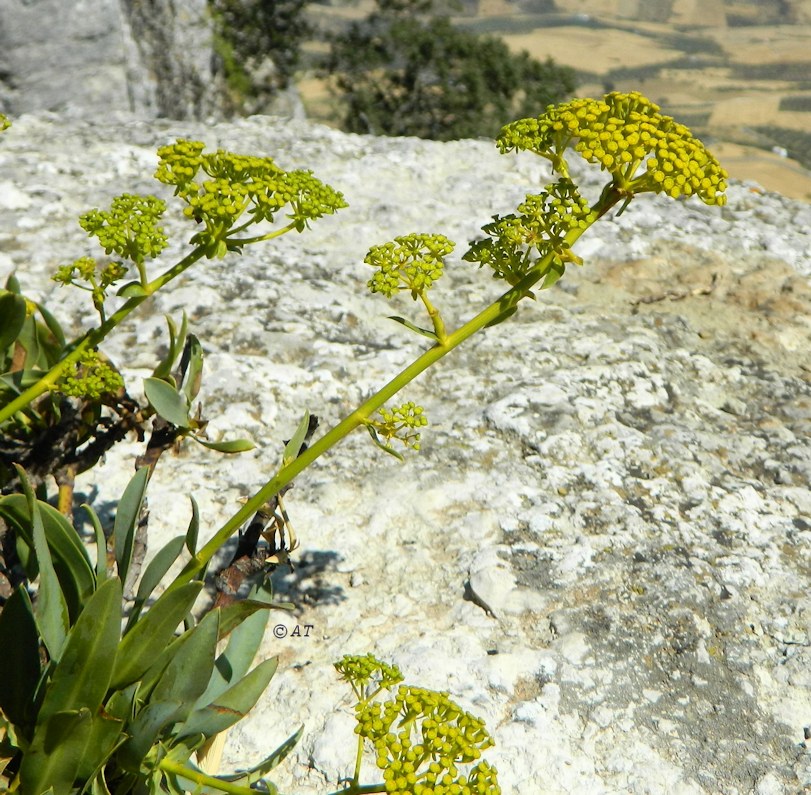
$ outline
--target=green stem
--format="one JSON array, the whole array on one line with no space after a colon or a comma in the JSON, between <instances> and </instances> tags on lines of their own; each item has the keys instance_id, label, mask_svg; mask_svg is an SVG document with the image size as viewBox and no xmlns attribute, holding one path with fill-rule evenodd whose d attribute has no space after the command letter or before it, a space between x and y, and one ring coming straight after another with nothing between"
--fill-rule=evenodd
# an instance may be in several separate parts
<instances>
[{"instance_id":1,"label":"green stem","mask_svg":"<svg viewBox=\"0 0 811 795\"><path fill-rule=\"evenodd\" d=\"M438 310L433 305L424 290L420 296L431 319L436 337L440 344L444 344L447 340L447 334L444 323Z\"/></svg>"},{"instance_id":2,"label":"green stem","mask_svg":"<svg viewBox=\"0 0 811 795\"><path fill-rule=\"evenodd\" d=\"M330 795L362 795L366 793L382 793L386 791L384 782L375 784L359 785L353 783L340 790L330 793Z\"/></svg>"},{"instance_id":3,"label":"green stem","mask_svg":"<svg viewBox=\"0 0 811 795\"><path fill-rule=\"evenodd\" d=\"M0 409L0 424L27 406L55 385L66 369L76 363L88 349L95 348L106 336L142 303L155 292L187 269L204 255L205 247L198 246L179 262L144 287L144 294L132 297L97 328L88 332L73 343L70 352L44 375L40 380L9 403Z\"/></svg>"},{"instance_id":4,"label":"green stem","mask_svg":"<svg viewBox=\"0 0 811 795\"><path fill-rule=\"evenodd\" d=\"M230 245L244 246L244 245L273 239L293 230L296 228L293 222L281 228L265 234L248 238L237 238L227 237L226 242ZM246 228L247 224L241 228ZM233 231L229 234L234 234Z\"/></svg>"},{"instance_id":5,"label":"green stem","mask_svg":"<svg viewBox=\"0 0 811 795\"><path fill-rule=\"evenodd\" d=\"M362 762L363 746L364 738L359 736L358 739L355 768L353 779L353 783L357 785L359 781Z\"/></svg>"},{"instance_id":6,"label":"green stem","mask_svg":"<svg viewBox=\"0 0 811 795\"><path fill-rule=\"evenodd\" d=\"M372 414L419 375L482 328L497 321L514 308L518 303L545 274L552 260L552 253L545 257L517 284L472 319L447 336L444 343L439 343L426 351L353 412L316 441L295 459L282 466L273 478L266 482L213 536L186 565L169 587L174 589L202 574L211 559L240 527L264 505L323 454L358 427L365 424ZM619 197L603 196L596 207L599 216L606 212L605 202L616 203ZM570 247L586 229L575 228L565 238Z\"/></svg>"},{"instance_id":7,"label":"green stem","mask_svg":"<svg viewBox=\"0 0 811 795\"><path fill-rule=\"evenodd\" d=\"M256 795L256 790L251 788L235 784L206 774L200 771L193 770L178 762L168 759L163 759L158 765L159 768L167 772L175 774L194 782L201 786L207 786L232 795Z\"/></svg>"}]
</instances>

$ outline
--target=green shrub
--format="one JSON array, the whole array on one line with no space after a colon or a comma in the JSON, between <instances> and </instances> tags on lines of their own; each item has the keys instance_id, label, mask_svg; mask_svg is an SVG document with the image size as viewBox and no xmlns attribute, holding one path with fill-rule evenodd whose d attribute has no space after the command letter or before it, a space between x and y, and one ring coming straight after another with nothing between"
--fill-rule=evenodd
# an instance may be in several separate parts
<instances>
[{"instance_id":1,"label":"green shrub","mask_svg":"<svg viewBox=\"0 0 811 795\"><path fill-rule=\"evenodd\" d=\"M300 58L301 44L311 32L303 12L307 0L207 0L214 26L214 49L229 90L228 105L232 112L254 112L278 93L288 87Z\"/></svg>"},{"instance_id":2,"label":"green shrub","mask_svg":"<svg viewBox=\"0 0 811 795\"><path fill-rule=\"evenodd\" d=\"M388 135L409 135L438 140L494 136L506 117L529 114L571 94L575 87L574 71L548 60L542 64L525 53L512 54L505 43L497 38L477 35L454 27L448 18L426 15L427 3L378 1L377 11L333 39L325 68L344 104L342 126L346 131Z\"/></svg>"}]
</instances>

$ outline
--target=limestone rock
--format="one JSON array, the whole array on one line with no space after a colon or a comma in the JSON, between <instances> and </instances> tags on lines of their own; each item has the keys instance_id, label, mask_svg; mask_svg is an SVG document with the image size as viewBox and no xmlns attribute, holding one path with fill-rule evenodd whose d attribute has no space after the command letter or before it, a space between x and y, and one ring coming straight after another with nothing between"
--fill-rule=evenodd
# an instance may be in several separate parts
<instances>
[{"instance_id":1,"label":"limestone rock","mask_svg":"<svg viewBox=\"0 0 811 795\"><path fill-rule=\"evenodd\" d=\"M211 31L205 0L119 0L5 0L0 6L0 111L13 116L42 109L87 118L107 117L111 112L134 113L148 117L199 118L218 113L219 106L212 67Z\"/></svg>"},{"instance_id":2,"label":"limestone rock","mask_svg":"<svg viewBox=\"0 0 811 795\"><path fill-rule=\"evenodd\" d=\"M276 777L282 791L304 795L334 789L354 757L349 695L330 666L341 654L372 652L401 666L408 681L441 690L486 720L497 744L487 755L498 767L504 793L797 793L810 786L811 664L811 389L811 208L746 184L733 184L725 209L641 196L620 216L601 219L577 246L586 264L521 309L512 321L487 330L411 386L403 397L424 404L430 420L421 453L401 464L377 452L362 433L352 437L299 477L286 505L303 544L294 573L276 572L277 591L298 604L296 613L274 616L261 653L280 656L280 671L251 717L227 738L226 764L245 768L304 724L303 740ZM304 408L318 415L326 430L412 359L424 345L385 316L417 314L408 296L392 305L365 292L367 247L411 231L443 232L459 244L434 299L452 326L500 294L500 284L458 259L481 226L548 181L544 164L532 156L499 156L490 143L355 137L304 123L257 117L233 123L71 121L51 116L26 116L0 138L0 278L15 267L24 288L78 327L93 320L87 300L46 281L56 266L93 251L74 217L120 192L162 191L150 178L156 147L182 134L237 151L273 155L283 167L307 167L345 193L351 207L301 235L246 249L243 256L203 263L123 326L105 348L133 382L148 374L162 340L163 314L186 312L207 353L202 398L212 434L251 435L260 448L231 460L188 447L162 462L150 487L152 551L189 522L189 493L199 501L205 533L211 534L271 473ZM80 491L106 515L130 474L135 445L126 444L82 481ZM167 222L178 254L191 231L177 213ZM600 175L573 164L573 176L591 194L599 190ZM379 780L369 759L365 781Z\"/></svg>"}]
</instances>

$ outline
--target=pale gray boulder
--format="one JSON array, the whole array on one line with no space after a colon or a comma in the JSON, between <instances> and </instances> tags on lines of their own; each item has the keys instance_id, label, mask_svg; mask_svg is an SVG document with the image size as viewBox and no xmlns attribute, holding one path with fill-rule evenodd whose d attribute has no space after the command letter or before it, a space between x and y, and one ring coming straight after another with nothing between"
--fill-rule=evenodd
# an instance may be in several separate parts
<instances>
[{"instance_id":1,"label":"pale gray boulder","mask_svg":"<svg viewBox=\"0 0 811 795\"><path fill-rule=\"evenodd\" d=\"M304 723L303 740L277 776L282 791L304 795L334 790L354 761L351 702L330 664L343 654L372 652L401 666L408 681L443 690L486 721L497 743L490 753L506 793L798 793L811 786L808 734L811 726L811 389L810 207L734 182L725 209L641 196L621 216L600 220L577 245L586 264L521 308L515 318L476 337L405 391L430 415L421 452L401 464L377 451L362 432L348 439L299 478L286 503L302 542L295 573L276 576L278 591L299 604L295 613L274 615L262 654L280 656L280 671L251 717L228 736L225 763L246 767ZM150 371L164 334L162 314L186 312L207 353L202 399L212 434L250 435L259 449L229 460L187 445L178 457L165 457L150 488L152 548L186 528L194 493L209 535L270 475L305 407L331 426L424 349L423 342L385 318L392 313L420 317L407 296L390 305L363 288L372 271L361 262L369 246L412 231L442 232L459 243L433 298L453 326L500 293L503 286L459 258L480 226L550 178L540 158L499 155L490 142L439 143L349 136L314 125L257 117L222 126L169 121L118 123L26 116L0 138L0 278L15 268L24 288L79 326L93 320L88 301L46 280L57 266L94 250L74 218L120 192L167 192L150 178L157 148L180 134L237 151L271 155L284 167L306 166L346 195L350 207L301 234L246 249L244 256L203 263L126 324L105 348L135 384ZM127 444L82 480L81 489L102 511L111 506L130 474L135 446ZM175 214L168 220L176 254L192 230ZM573 174L593 195L600 176L575 163ZM365 781L379 780L370 760Z\"/></svg>"}]
</instances>

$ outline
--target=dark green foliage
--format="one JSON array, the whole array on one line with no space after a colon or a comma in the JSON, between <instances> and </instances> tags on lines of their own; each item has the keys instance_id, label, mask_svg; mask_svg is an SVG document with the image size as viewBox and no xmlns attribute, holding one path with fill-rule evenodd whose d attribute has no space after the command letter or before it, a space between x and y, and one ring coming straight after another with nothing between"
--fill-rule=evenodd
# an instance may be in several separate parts
<instances>
[{"instance_id":1,"label":"dark green foliage","mask_svg":"<svg viewBox=\"0 0 811 795\"><path fill-rule=\"evenodd\" d=\"M781 98L779 106L779 111L811 112L811 95L804 94L802 95L789 95Z\"/></svg>"},{"instance_id":2,"label":"dark green foliage","mask_svg":"<svg viewBox=\"0 0 811 795\"><path fill-rule=\"evenodd\" d=\"M342 122L346 131L388 135L409 135L440 140L496 135L506 117L517 115L536 115L571 93L575 87L574 70L554 64L549 58L544 64L533 59L526 53L512 54L504 42L494 37L483 37L455 28L447 17L425 16L425 4L380 1L378 11L333 39L325 70L333 76L337 91L343 96L346 108Z\"/></svg>"},{"instance_id":3,"label":"dark green foliage","mask_svg":"<svg viewBox=\"0 0 811 795\"><path fill-rule=\"evenodd\" d=\"M777 146L787 149L789 157L798 161L806 168L811 168L811 133L805 131L776 127L760 126L754 128L755 132L762 136L764 146Z\"/></svg>"},{"instance_id":4,"label":"dark green foliage","mask_svg":"<svg viewBox=\"0 0 811 795\"><path fill-rule=\"evenodd\" d=\"M302 13L307 0L207 0L215 26L215 50L230 93L229 99L233 110L241 110L249 100L261 101L270 99L276 93L287 88L299 61L301 43L311 31ZM267 68L267 59L272 63L272 69Z\"/></svg>"}]
</instances>

